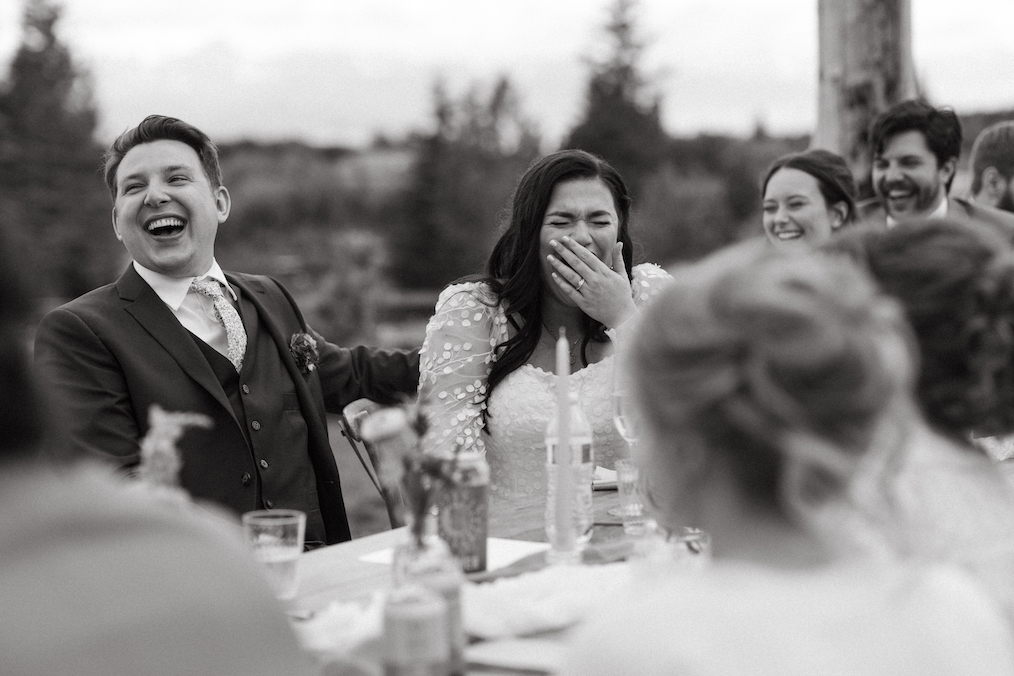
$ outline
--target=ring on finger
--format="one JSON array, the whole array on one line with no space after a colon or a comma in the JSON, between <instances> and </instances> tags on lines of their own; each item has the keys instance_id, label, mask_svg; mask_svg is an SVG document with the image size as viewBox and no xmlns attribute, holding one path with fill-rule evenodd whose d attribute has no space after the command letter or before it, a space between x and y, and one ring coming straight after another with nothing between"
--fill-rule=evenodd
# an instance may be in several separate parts
<instances>
[{"instance_id":1,"label":"ring on finger","mask_svg":"<svg viewBox=\"0 0 1014 676\"><path fill-rule=\"evenodd\" d=\"M581 290L585 283L585 279L581 278L577 284L575 286L575 290L579 291Z\"/></svg>"}]
</instances>

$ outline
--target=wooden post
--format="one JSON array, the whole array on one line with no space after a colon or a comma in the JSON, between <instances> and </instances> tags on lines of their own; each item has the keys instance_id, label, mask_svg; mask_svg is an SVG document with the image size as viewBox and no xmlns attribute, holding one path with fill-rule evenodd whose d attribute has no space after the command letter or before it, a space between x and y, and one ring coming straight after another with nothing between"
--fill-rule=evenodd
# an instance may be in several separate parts
<instances>
[{"instance_id":1,"label":"wooden post","mask_svg":"<svg viewBox=\"0 0 1014 676\"><path fill-rule=\"evenodd\" d=\"M896 103L917 96L917 91L911 57L911 0L818 0L819 60L818 121L811 147L828 149L843 156L852 170L863 198L870 195L870 161L868 130L874 117Z\"/></svg>"}]
</instances>

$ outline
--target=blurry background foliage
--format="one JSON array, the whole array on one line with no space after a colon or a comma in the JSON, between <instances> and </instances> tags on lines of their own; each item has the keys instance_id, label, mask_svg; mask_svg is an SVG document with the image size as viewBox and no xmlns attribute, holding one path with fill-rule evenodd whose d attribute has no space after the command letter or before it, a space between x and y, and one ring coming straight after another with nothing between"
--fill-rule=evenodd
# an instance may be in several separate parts
<instances>
[{"instance_id":1,"label":"blurry background foliage","mask_svg":"<svg viewBox=\"0 0 1014 676\"><path fill-rule=\"evenodd\" d=\"M508 78L500 77L453 97L438 80L434 85L431 127L397 140L378 136L368 149L324 148L298 143L235 142L221 146L223 173L233 199L233 213L219 233L216 255L224 268L269 274L289 286L311 324L335 342L417 347L440 288L464 275L479 272L508 215L511 193L522 172L548 148ZM28 0L24 14L22 43L0 85L0 223L37 275L44 309L116 279L129 261L112 233L109 197L101 177L101 149L93 139L96 117L88 75L80 70L56 32L61 8L55 0ZM634 191L635 260L664 264L698 257L737 238L760 234L758 181L765 167L778 155L807 147L808 138L771 138L760 127L750 139L705 134L691 138L672 138L659 124L662 102L638 61L646 45L638 36L634 1L617 0L601 34L601 59L589 60L585 110L563 145L597 152L618 168Z\"/></svg>"}]
</instances>

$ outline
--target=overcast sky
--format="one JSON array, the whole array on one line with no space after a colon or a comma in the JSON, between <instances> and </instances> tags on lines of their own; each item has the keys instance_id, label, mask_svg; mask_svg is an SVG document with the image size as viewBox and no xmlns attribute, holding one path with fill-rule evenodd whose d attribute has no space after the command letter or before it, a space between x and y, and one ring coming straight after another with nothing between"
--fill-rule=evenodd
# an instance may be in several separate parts
<instances>
[{"instance_id":1,"label":"overcast sky","mask_svg":"<svg viewBox=\"0 0 1014 676\"><path fill-rule=\"evenodd\" d=\"M60 33L80 65L91 73L99 111L101 140L106 141L152 112L174 115L194 123L220 141L298 139L316 143L366 144L378 131L394 137L430 125L433 82L441 76L456 95L472 83L489 84L500 72L510 76L521 93L523 109L538 125L548 144L553 146L579 118L588 70L582 58L595 55L603 43L601 28L612 0L181 0L166 4L121 0L65 0ZM640 26L649 43L644 62L663 97L664 124L671 134L694 134L701 131L748 134L759 121L775 133L811 132L815 123L817 67L817 0L640 0ZM913 48L917 77L934 103L951 105L962 113L1014 108L1014 0L913 0ZM22 0L0 0L0 63L5 71L21 37Z\"/></svg>"}]
</instances>

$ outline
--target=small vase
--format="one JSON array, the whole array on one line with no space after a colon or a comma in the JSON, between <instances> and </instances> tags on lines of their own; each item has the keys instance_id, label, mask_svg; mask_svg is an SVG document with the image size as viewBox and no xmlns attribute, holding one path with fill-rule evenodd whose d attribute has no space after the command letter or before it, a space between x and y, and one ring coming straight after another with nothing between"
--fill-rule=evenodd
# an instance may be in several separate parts
<instances>
[{"instance_id":1,"label":"small vase","mask_svg":"<svg viewBox=\"0 0 1014 676\"><path fill-rule=\"evenodd\" d=\"M419 584L439 594L447 603L448 636L450 641L451 674L456 676L464 673L464 635L461 613L461 589L464 579L460 564L445 541L438 536L435 512L430 512L425 517L421 528L416 531L413 517L408 518L407 540L395 547L393 562L394 585Z\"/></svg>"}]
</instances>

